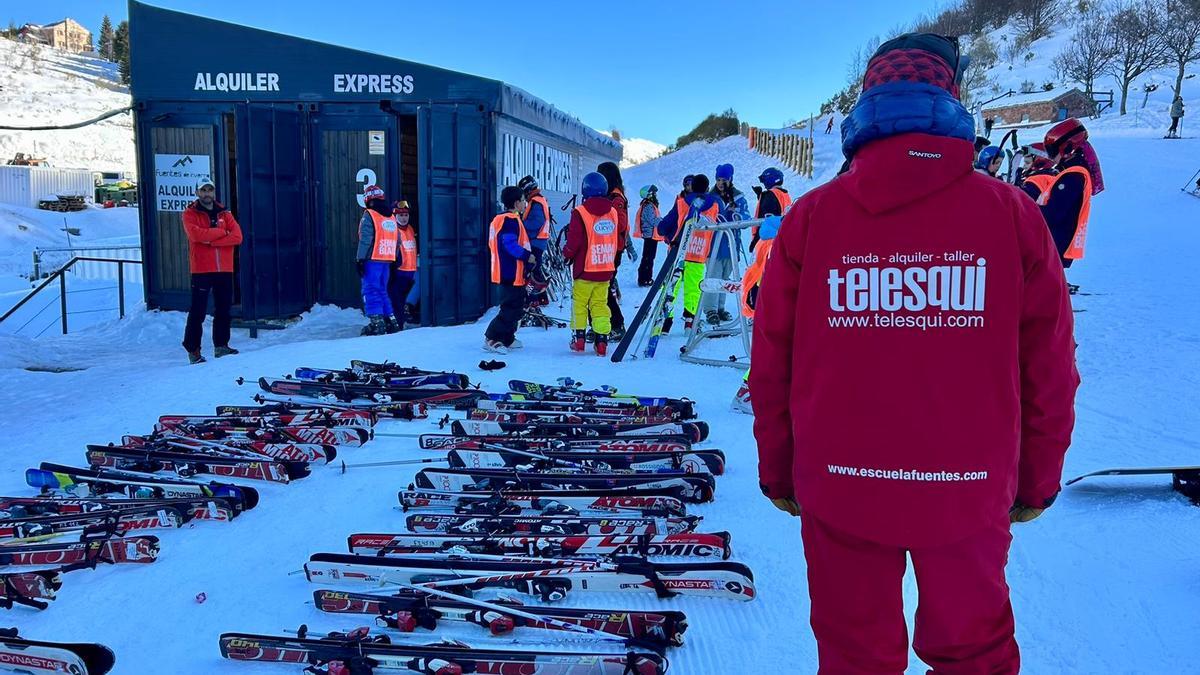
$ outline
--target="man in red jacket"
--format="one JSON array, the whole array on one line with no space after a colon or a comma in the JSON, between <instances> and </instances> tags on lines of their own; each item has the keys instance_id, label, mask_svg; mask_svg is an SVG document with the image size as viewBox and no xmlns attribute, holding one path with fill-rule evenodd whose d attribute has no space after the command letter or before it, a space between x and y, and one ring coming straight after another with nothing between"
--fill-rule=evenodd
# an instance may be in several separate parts
<instances>
[{"instance_id":1,"label":"man in red jacket","mask_svg":"<svg viewBox=\"0 0 1200 675\"><path fill-rule=\"evenodd\" d=\"M205 362L200 350L204 322L210 291L214 301L213 332L214 355L218 358L239 352L230 346L230 311L233 294L234 250L243 241L242 232L233 214L216 200L215 185L207 175L198 180L196 187L197 200L183 211L182 222L189 244L189 256L192 297L183 342L191 364Z\"/></svg>"},{"instance_id":2,"label":"man in red jacket","mask_svg":"<svg viewBox=\"0 0 1200 675\"><path fill-rule=\"evenodd\" d=\"M928 34L907 34L883 44L869 62L860 100L842 126L844 155L853 160L849 171L798 199L782 222L758 296L750 375L762 490L779 509L801 517L820 673L902 673L907 667L907 636L901 595L907 555L912 557L920 598L912 646L933 673L1011 674L1019 671L1019 657L1004 570L1013 522L1032 520L1052 503L1059 489L1063 459L1070 440L1078 376L1074 365L1071 308L1056 250L1036 206L1016 188L973 171L973 120L957 99L960 65L956 41Z\"/></svg>"}]
</instances>

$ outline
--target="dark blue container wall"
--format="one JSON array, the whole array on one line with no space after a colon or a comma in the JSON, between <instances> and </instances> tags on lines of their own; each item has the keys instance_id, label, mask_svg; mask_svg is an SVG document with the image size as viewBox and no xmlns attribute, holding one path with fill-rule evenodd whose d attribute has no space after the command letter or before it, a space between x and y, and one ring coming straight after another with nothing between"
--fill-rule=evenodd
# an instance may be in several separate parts
<instances>
[{"instance_id":1,"label":"dark blue container wall","mask_svg":"<svg viewBox=\"0 0 1200 675\"><path fill-rule=\"evenodd\" d=\"M284 317L301 313L312 305L314 299L309 243L311 236L308 226L303 113L296 104L250 104L238 107L238 144L233 164L239 168L238 217L243 224L244 241L241 248L242 312L244 318Z\"/></svg>"},{"instance_id":2,"label":"dark blue container wall","mask_svg":"<svg viewBox=\"0 0 1200 675\"><path fill-rule=\"evenodd\" d=\"M477 319L492 304L489 295L489 267L486 228L493 214L486 207L497 200L492 188L488 138L489 123L480 105L435 104L420 107L418 116L420 193L423 205L421 252L422 320L431 325L451 325Z\"/></svg>"}]
</instances>

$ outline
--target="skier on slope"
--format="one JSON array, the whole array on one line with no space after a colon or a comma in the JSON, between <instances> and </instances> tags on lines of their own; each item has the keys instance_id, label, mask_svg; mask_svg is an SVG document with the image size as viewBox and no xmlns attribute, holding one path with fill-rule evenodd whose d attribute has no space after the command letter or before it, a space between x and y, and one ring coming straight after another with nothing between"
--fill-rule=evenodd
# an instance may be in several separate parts
<instances>
[{"instance_id":1,"label":"skier on slope","mask_svg":"<svg viewBox=\"0 0 1200 675\"><path fill-rule=\"evenodd\" d=\"M638 287L648 287L653 284L654 270L654 264L659 242L663 240L656 230L657 225L661 218L658 196L658 189L656 185L650 185L640 188L640 194L641 200L630 228L631 236L643 240L641 256L638 271Z\"/></svg>"},{"instance_id":2,"label":"skier on slope","mask_svg":"<svg viewBox=\"0 0 1200 675\"><path fill-rule=\"evenodd\" d=\"M1079 380L1074 366L1071 307L1057 255L1036 206L1009 186L972 171L973 118L957 99L962 67L956 40L931 34L906 34L882 44L868 63L859 102L842 125L843 153L854 160L849 171L799 198L782 222L758 294L750 376L762 490L777 508L800 517L821 673L902 673L908 656L902 587L907 557L916 571L919 605L912 647L934 673L1017 674L1019 656L1004 569L1011 540L1010 523L1032 520L1054 502L1073 426L1073 400ZM962 289L963 295L939 293L938 287Z\"/></svg>"},{"instance_id":3,"label":"skier on slope","mask_svg":"<svg viewBox=\"0 0 1200 675\"><path fill-rule=\"evenodd\" d=\"M1069 118L1051 128L1046 135L1044 141L1047 154L1059 170L1054 182L1044 191L1038 203L1055 242L1063 268L1069 268L1074 260L1083 258L1092 197L1105 190L1098 157L1088 140L1087 130L1078 119Z\"/></svg>"},{"instance_id":4,"label":"skier on slope","mask_svg":"<svg viewBox=\"0 0 1200 675\"><path fill-rule=\"evenodd\" d=\"M769 260L774 241L782 221L780 215L768 215L759 230L760 241L753 251L754 259L745 271L742 280L741 303L743 316L752 324L758 296L761 289L762 275L767 261ZM733 411L753 415L749 383L750 369L748 369L731 405Z\"/></svg>"},{"instance_id":5,"label":"skier on slope","mask_svg":"<svg viewBox=\"0 0 1200 675\"><path fill-rule=\"evenodd\" d=\"M359 224L356 266L361 282L361 291L369 324L361 330L361 335L378 335L397 332L397 328L393 318L394 310L388 292L391 269L396 263L399 240L398 226L391 206L387 203L384 191L378 185L369 185L364 190L365 208Z\"/></svg>"},{"instance_id":6,"label":"skier on slope","mask_svg":"<svg viewBox=\"0 0 1200 675\"><path fill-rule=\"evenodd\" d=\"M594 348L597 355L605 356L612 327L608 301L610 297L609 289L617 269L616 263L628 237L628 230L620 225L619 211L608 195L612 193L604 176L596 171L583 176L581 188L583 202L573 210L562 255L572 262L573 275L572 336L569 349L576 352L584 352L589 313L595 335Z\"/></svg>"},{"instance_id":7,"label":"skier on slope","mask_svg":"<svg viewBox=\"0 0 1200 675\"><path fill-rule=\"evenodd\" d=\"M754 219L760 219L773 215L785 215L792 202L792 198L786 189L782 185L784 177L782 171L775 167L769 167L762 172L758 178L762 186L754 186L754 190L758 198ZM751 253L755 250L760 236L757 227L751 229L752 235L750 245Z\"/></svg>"},{"instance_id":8,"label":"skier on slope","mask_svg":"<svg viewBox=\"0 0 1200 675\"><path fill-rule=\"evenodd\" d=\"M749 207L743 192L734 187L734 167L729 163L717 165L715 172L716 178L713 192L720 197L725 207L720 215L723 221L745 220L749 219ZM714 235L714 239L719 242L717 249L712 255L706 266L706 278L731 279L734 267L734 256L741 256L741 230L733 230L732 245L729 237ZM705 298L705 319L711 326L731 321L733 317L725 308L725 293L715 293Z\"/></svg>"},{"instance_id":9,"label":"skier on slope","mask_svg":"<svg viewBox=\"0 0 1200 675\"><path fill-rule=\"evenodd\" d=\"M515 186L506 186L501 192L501 200L504 211L493 218L489 226L488 241L491 265L491 282L501 287L501 300L498 314L489 324L485 332L484 350L504 354L524 346L515 336L524 312L526 296L526 278L528 268L536 263L536 257L532 250L528 234L523 225L521 217L527 206L523 191Z\"/></svg>"},{"instance_id":10,"label":"skier on slope","mask_svg":"<svg viewBox=\"0 0 1200 675\"><path fill-rule=\"evenodd\" d=\"M415 228L410 225L411 212L407 200L399 200L392 205L393 215L397 225L398 247L395 263L391 271L388 286L388 294L393 310L395 324L388 328L394 328L394 332L403 331L406 325L407 299L416 282L418 251Z\"/></svg>"},{"instance_id":11,"label":"skier on slope","mask_svg":"<svg viewBox=\"0 0 1200 675\"><path fill-rule=\"evenodd\" d=\"M687 242L680 242L685 223L694 216L701 216L714 222L719 220L726 207L718 195L709 191L709 181L706 175L699 174L692 177L690 184L690 192L676 200L675 204L659 223L657 231L674 246L685 245L684 255L683 274L676 284L674 295L678 298L681 289L684 301L683 317L686 331L691 329L698 309L701 295L700 284L705 276L705 267L711 248L713 232L694 230ZM668 315L662 326L662 334L668 334L673 324L673 307L668 309ZM700 207L695 206L698 199Z\"/></svg>"}]
</instances>

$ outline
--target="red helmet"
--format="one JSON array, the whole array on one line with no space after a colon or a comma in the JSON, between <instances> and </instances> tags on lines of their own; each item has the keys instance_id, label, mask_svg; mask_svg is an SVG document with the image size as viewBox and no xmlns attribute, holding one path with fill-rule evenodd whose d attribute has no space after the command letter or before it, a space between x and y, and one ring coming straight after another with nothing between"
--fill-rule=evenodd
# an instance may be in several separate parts
<instances>
[{"instance_id":1,"label":"red helmet","mask_svg":"<svg viewBox=\"0 0 1200 675\"><path fill-rule=\"evenodd\" d=\"M364 188L363 198L364 196L364 201L369 202L375 199L385 199L385 194L382 188L377 185L369 185Z\"/></svg>"},{"instance_id":2,"label":"red helmet","mask_svg":"<svg viewBox=\"0 0 1200 675\"><path fill-rule=\"evenodd\" d=\"M1051 159L1070 155L1082 145L1088 138L1087 130L1077 118L1069 118L1053 126L1047 133L1044 140L1046 152Z\"/></svg>"}]
</instances>

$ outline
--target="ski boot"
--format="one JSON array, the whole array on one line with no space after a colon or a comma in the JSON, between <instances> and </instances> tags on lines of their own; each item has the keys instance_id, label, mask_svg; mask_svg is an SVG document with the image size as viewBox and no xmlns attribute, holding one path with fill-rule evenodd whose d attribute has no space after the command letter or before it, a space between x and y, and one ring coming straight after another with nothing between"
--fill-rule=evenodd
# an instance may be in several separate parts
<instances>
[{"instance_id":1,"label":"ski boot","mask_svg":"<svg viewBox=\"0 0 1200 675\"><path fill-rule=\"evenodd\" d=\"M626 332L626 328L623 326L619 327L613 326L608 335L609 342L620 342L623 338Z\"/></svg>"},{"instance_id":2,"label":"ski boot","mask_svg":"<svg viewBox=\"0 0 1200 675\"><path fill-rule=\"evenodd\" d=\"M606 354L609 335L603 334L597 334L594 344L595 353L599 356L604 357Z\"/></svg>"},{"instance_id":3,"label":"ski boot","mask_svg":"<svg viewBox=\"0 0 1200 675\"><path fill-rule=\"evenodd\" d=\"M498 341L485 338L483 349L489 352L503 354L508 354L508 348L502 343Z\"/></svg>"},{"instance_id":4,"label":"ski boot","mask_svg":"<svg viewBox=\"0 0 1200 675\"><path fill-rule=\"evenodd\" d=\"M706 311L705 316L706 321L709 325L714 326L718 325L721 321L718 311L714 309L710 309Z\"/></svg>"},{"instance_id":5,"label":"ski boot","mask_svg":"<svg viewBox=\"0 0 1200 675\"><path fill-rule=\"evenodd\" d=\"M206 360L203 356L199 350L193 352L188 352L189 364L193 365L206 362Z\"/></svg>"},{"instance_id":6,"label":"ski boot","mask_svg":"<svg viewBox=\"0 0 1200 675\"><path fill-rule=\"evenodd\" d=\"M692 330L694 323L695 315L685 310L683 314L684 322L684 330L688 331Z\"/></svg>"},{"instance_id":7,"label":"ski boot","mask_svg":"<svg viewBox=\"0 0 1200 675\"><path fill-rule=\"evenodd\" d=\"M669 334L673 325L673 316L667 316L664 320L661 327L661 334L665 335Z\"/></svg>"},{"instance_id":8,"label":"ski boot","mask_svg":"<svg viewBox=\"0 0 1200 675\"><path fill-rule=\"evenodd\" d=\"M239 351L227 345L223 346L218 346L214 348L214 354L215 358L219 358L230 355L235 355L239 353Z\"/></svg>"},{"instance_id":9,"label":"ski boot","mask_svg":"<svg viewBox=\"0 0 1200 675\"><path fill-rule=\"evenodd\" d=\"M732 321L733 317L728 311L722 308L723 309L718 310L718 319L720 323L726 323Z\"/></svg>"},{"instance_id":10,"label":"ski boot","mask_svg":"<svg viewBox=\"0 0 1200 675\"><path fill-rule=\"evenodd\" d=\"M753 415L753 411L751 404L750 390L747 382L743 381L734 397L730 407L730 411L746 414Z\"/></svg>"},{"instance_id":11,"label":"ski boot","mask_svg":"<svg viewBox=\"0 0 1200 675\"><path fill-rule=\"evenodd\" d=\"M522 349L524 345L520 340L514 338L510 344L506 346L510 351L520 349Z\"/></svg>"},{"instance_id":12,"label":"ski boot","mask_svg":"<svg viewBox=\"0 0 1200 675\"><path fill-rule=\"evenodd\" d=\"M384 316L385 332L387 334L394 334L399 332L403 329L392 316Z\"/></svg>"},{"instance_id":13,"label":"ski boot","mask_svg":"<svg viewBox=\"0 0 1200 675\"><path fill-rule=\"evenodd\" d=\"M582 353L585 348L585 331L579 330L575 330L572 339L569 346L570 346L571 351Z\"/></svg>"},{"instance_id":14,"label":"ski boot","mask_svg":"<svg viewBox=\"0 0 1200 675\"><path fill-rule=\"evenodd\" d=\"M590 344L595 342L596 336L594 329L588 328L585 334L585 341Z\"/></svg>"},{"instance_id":15,"label":"ski boot","mask_svg":"<svg viewBox=\"0 0 1200 675\"><path fill-rule=\"evenodd\" d=\"M370 323L361 330L361 335L366 336L374 336L386 334L386 324L382 315L372 315L368 317Z\"/></svg>"}]
</instances>

